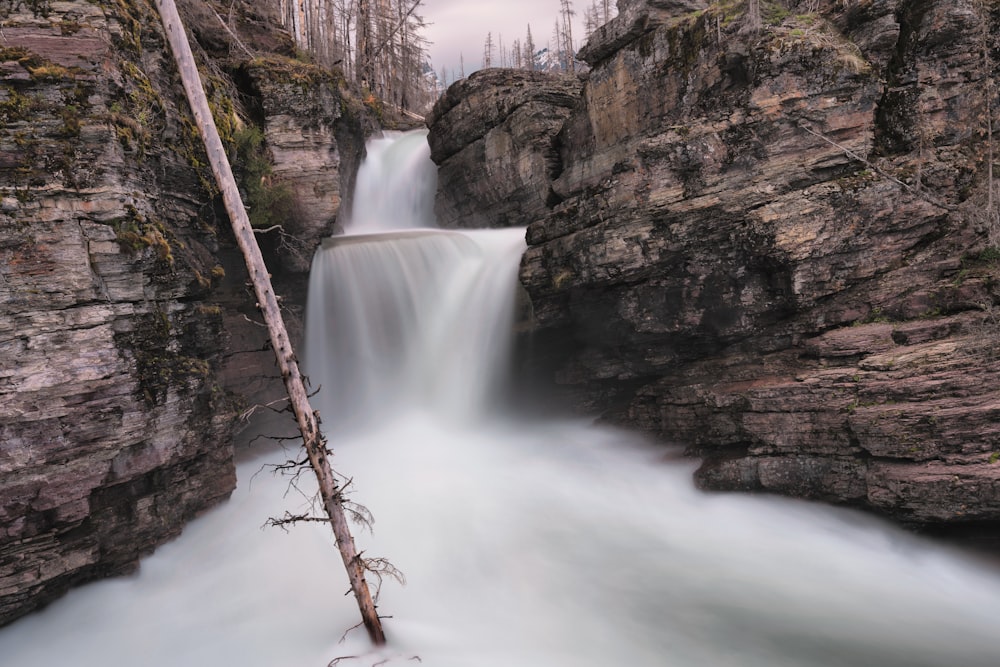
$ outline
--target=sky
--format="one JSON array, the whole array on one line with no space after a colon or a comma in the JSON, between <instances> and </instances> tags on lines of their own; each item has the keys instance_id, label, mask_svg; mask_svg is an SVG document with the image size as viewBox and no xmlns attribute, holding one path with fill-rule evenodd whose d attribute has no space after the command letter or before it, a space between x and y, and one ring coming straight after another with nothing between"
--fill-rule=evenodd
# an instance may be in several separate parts
<instances>
[{"instance_id":1,"label":"sky","mask_svg":"<svg viewBox=\"0 0 1000 667\"><path fill-rule=\"evenodd\" d=\"M432 42L428 49L435 71L439 73L443 66L448 70L448 81L458 77L461 53L464 57L466 75L480 68L487 34L492 32L494 43L498 43L501 36L506 49L515 39L524 42L528 24L531 25L533 40L539 49L544 48L551 39L554 25L559 15L560 0L423 0L420 11L428 25L423 35ZM574 0L573 4L576 11L573 29L574 41L577 49L582 46L584 9L591 4L589 0ZM500 64L496 54L494 65Z\"/></svg>"}]
</instances>

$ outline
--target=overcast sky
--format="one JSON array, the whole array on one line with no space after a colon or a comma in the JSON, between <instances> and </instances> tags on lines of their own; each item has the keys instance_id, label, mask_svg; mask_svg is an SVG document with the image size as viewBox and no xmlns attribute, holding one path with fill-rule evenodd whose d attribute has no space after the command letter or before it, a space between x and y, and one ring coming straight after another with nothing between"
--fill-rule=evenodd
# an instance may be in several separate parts
<instances>
[{"instance_id":1,"label":"overcast sky","mask_svg":"<svg viewBox=\"0 0 1000 667\"><path fill-rule=\"evenodd\" d=\"M448 70L448 81L452 81L452 70L458 76L460 53L464 56L465 74L480 68L487 34L492 32L495 45L502 38L505 48L509 49L514 40L524 41L528 24L530 23L534 42L539 49L544 48L551 39L554 25L559 15L560 0L423 0L420 10L428 25L424 35L432 42L428 49L435 71L440 73L442 66ZM584 8L590 5L590 0L573 0L576 13L573 31L576 48L581 46L583 34L582 19ZM499 56L495 53L494 64L498 65Z\"/></svg>"}]
</instances>

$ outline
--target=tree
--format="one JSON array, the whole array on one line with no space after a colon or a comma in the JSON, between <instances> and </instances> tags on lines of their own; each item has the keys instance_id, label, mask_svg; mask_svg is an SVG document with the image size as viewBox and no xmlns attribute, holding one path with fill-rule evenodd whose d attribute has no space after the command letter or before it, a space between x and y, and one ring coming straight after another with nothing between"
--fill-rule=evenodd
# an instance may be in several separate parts
<instances>
[{"instance_id":1,"label":"tree","mask_svg":"<svg viewBox=\"0 0 1000 667\"><path fill-rule=\"evenodd\" d=\"M747 8L745 22L743 29L752 33L756 33L760 31L763 26L760 4L760 0L747 0Z\"/></svg>"},{"instance_id":2,"label":"tree","mask_svg":"<svg viewBox=\"0 0 1000 667\"><path fill-rule=\"evenodd\" d=\"M364 86L372 86L374 77L371 41L371 25L368 0L356 0L355 37L356 48L355 65L355 72L358 83Z\"/></svg>"},{"instance_id":3,"label":"tree","mask_svg":"<svg viewBox=\"0 0 1000 667\"><path fill-rule=\"evenodd\" d=\"M563 40L560 22L557 18L553 26L552 43L554 46L552 52L556 56L560 69L565 70L566 68L566 64L562 48Z\"/></svg>"},{"instance_id":4,"label":"tree","mask_svg":"<svg viewBox=\"0 0 1000 667\"><path fill-rule=\"evenodd\" d=\"M339 66L346 76L367 87L373 93L402 107L429 103L434 94L424 80L422 69L426 60L426 43L421 34L425 23L417 11L423 0L277 0L281 23L292 33L298 47L308 54L317 64L328 67Z\"/></svg>"},{"instance_id":5,"label":"tree","mask_svg":"<svg viewBox=\"0 0 1000 667\"><path fill-rule=\"evenodd\" d=\"M356 550L344 508L342 493L329 463L330 452L320 430L315 412L311 409L304 384L270 279L270 275L264 262L209 106L184 28L173 0L155 0L178 70L214 175L220 189L238 245L243 253L255 294L269 332L271 342L303 440L308 460L316 475L323 505L334 533L364 623L374 644L385 644L385 639L370 591L365 580L366 562Z\"/></svg>"},{"instance_id":6,"label":"tree","mask_svg":"<svg viewBox=\"0 0 1000 667\"><path fill-rule=\"evenodd\" d=\"M571 73L575 72L575 52L572 34L572 18L576 13L572 5L571 0L561 0L561 16L563 25L562 30L564 40L562 49L566 55L567 70Z\"/></svg>"},{"instance_id":7,"label":"tree","mask_svg":"<svg viewBox=\"0 0 1000 667\"><path fill-rule=\"evenodd\" d=\"M535 57L536 47L532 37L530 22L527 26L527 32L524 47L524 59L527 69L533 71L535 68Z\"/></svg>"},{"instance_id":8,"label":"tree","mask_svg":"<svg viewBox=\"0 0 1000 667\"><path fill-rule=\"evenodd\" d=\"M584 22L585 38L589 38L591 34L596 31L600 24L600 11L597 4L597 0L594 0L593 4L584 11Z\"/></svg>"},{"instance_id":9,"label":"tree","mask_svg":"<svg viewBox=\"0 0 1000 667\"><path fill-rule=\"evenodd\" d=\"M492 67L492 61L494 49L494 45L492 36L492 32L489 32L484 43L484 49L482 63L482 68L488 68Z\"/></svg>"}]
</instances>

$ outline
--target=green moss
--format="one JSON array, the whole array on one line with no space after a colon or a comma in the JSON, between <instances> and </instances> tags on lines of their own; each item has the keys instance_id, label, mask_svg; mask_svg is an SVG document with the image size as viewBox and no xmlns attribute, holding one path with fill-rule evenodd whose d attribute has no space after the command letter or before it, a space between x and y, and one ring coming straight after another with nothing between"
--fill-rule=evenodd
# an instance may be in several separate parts
<instances>
[{"instance_id":1,"label":"green moss","mask_svg":"<svg viewBox=\"0 0 1000 667\"><path fill-rule=\"evenodd\" d=\"M1000 462L1000 452L993 452L988 459L988 463L992 465Z\"/></svg>"},{"instance_id":2,"label":"green moss","mask_svg":"<svg viewBox=\"0 0 1000 667\"><path fill-rule=\"evenodd\" d=\"M200 304L195 307L195 312L200 316L214 318L218 318L222 316L222 311L220 306L216 305L210 305Z\"/></svg>"},{"instance_id":3,"label":"green moss","mask_svg":"<svg viewBox=\"0 0 1000 667\"><path fill-rule=\"evenodd\" d=\"M75 34L81 30L82 26L78 21L72 20L62 20L57 24L63 36L70 36Z\"/></svg>"},{"instance_id":4,"label":"green moss","mask_svg":"<svg viewBox=\"0 0 1000 667\"><path fill-rule=\"evenodd\" d=\"M56 82L66 80L72 80L76 78L76 70L52 63L45 63L35 66L26 66L33 80L41 82Z\"/></svg>"},{"instance_id":5,"label":"green moss","mask_svg":"<svg viewBox=\"0 0 1000 667\"><path fill-rule=\"evenodd\" d=\"M761 3L761 10L762 18L765 24L773 26L781 25L791 14L790 11L778 3L766 2L768 3Z\"/></svg>"},{"instance_id":6,"label":"green moss","mask_svg":"<svg viewBox=\"0 0 1000 667\"><path fill-rule=\"evenodd\" d=\"M5 47L0 49L0 62L16 62L27 70L33 80L39 82L56 82L75 79L82 70L74 67L66 67L55 63L23 47Z\"/></svg>"},{"instance_id":7,"label":"green moss","mask_svg":"<svg viewBox=\"0 0 1000 667\"><path fill-rule=\"evenodd\" d=\"M184 113L180 118L181 133L179 142L172 142L168 147L179 155L195 170L200 185L209 198L214 197L220 192L210 168L201 137L192 117Z\"/></svg>"},{"instance_id":8,"label":"green moss","mask_svg":"<svg viewBox=\"0 0 1000 667\"><path fill-rule=\"evenodd\" d=\"M87 0L90 2L105 9L111 17L115 18L122 26L122 30L112 38L118 48L127 50L136 54L142 52L142 26L144 21L158 20L156 16L151 16L152 12L150 6L142 0Z\"/></svg>"},{"instance_id":9,"label":"green moss","mask_svg":"<svg viewBox=\"0 0 1000 667\"><path fill-rule=\"evenodd\" d=\"M980 262L993 264L1000 261L1000 247L994 246L988 246L979 253L978 258Z\"/></svg>"},{"instance_id":10,"label":"green moss","mask_svg":"<svg viewBox=\"0 0 1000 667\"><path fill-rule=\"evenodd\" d=\"M8 124L20 121L27 121L31 119L32 115L38 108L38 104L36 100L25 95L10 87L0 88L0 95L3 95L3 99L0 99L0 122Z\"/></svg>"},{"instance_id":11,"label":"green moss","mask_svg":"<svg viewBox=\"0 0 1000 667\"><path fill-rule=\"evenodd\" d=\"M126 216L113 223L117 240L122 249L131 252L137 252L147 249L152 249L157 259L170 269L174 266L174 259L171 246L167 238L167 233L161 221L153 220L148 220L143 217L134 206L128 205L126 209Z\"/></svg>"},{"instance_id":12,"label":"green moss","mask_svg":"<svg viewBox=\"0 0 1000 667\"><path fill-rule=\"evenodd\" d=\"M266 148L263 132L257 126L247 126L234 133L235 163L239 166L241 188L245 192L251 225L258 228L266 228L276 224L283 224L292 213L294 199L292 193L285 184L277 182L273 178L271 161Z\"/></svg>"},{"instance_id":13,"label":"green moss","mask_svg":"<svg viewBox=\"0 0 1000 667\"><path fill-rule=\"evenodd\" d=\"M225 88L214 82L211 86L211 94L208 100L210 109L221 139L228 147L236 143L235 134L243 128L244 124L238 113L231 97L224 92Z\"/></svg>"},{"instance_id":14,"label":"green moss","mask_svg":"<svg viewBox=\"0 0 1000 667\"><path fill-rule=\"evenodd\" d=\"M874 307L869 313L868 315L860 320L854 322L854 326L876 323L888 323L894 321L884 313L882 307Z\"/></svg>"},{"instance_id":15,"label":"green moss","mask_svg":"<svg viewBox=\"0 0 1000 667\"><path fill-rule=\"evenodd\" d=\"M713 3L706 9L693 12L686 17L686 20L691 23L703 18L707 19L722 28L727 28L738 18L743 15L744 8L744 4L743 0L725 0Z\"/></svg>"},{"instance_id":16,"label":"green moss","mask_svg":"<svg viewBox=\"0 0 1000 667\"><path fill-rule=\"evenodd\" d=\"M64 106L60 112L60 116L62 120L63 124L59 134L64 138L74 138L79 137L81 130L81 122L79 110L75 105Z\"/></svg>"},{"instance_id":17,"label":"green moss","mask_svg":"<svg viewBox=\"0 0 1000 667\"><path fill-rule=\"evenodd\" d=\"M16 46L14 47L4 47L0 48L0 62L16 62L21 63L30 60L35 57L30 50L23 47Z\"/></svg>"},{"instance_id":18,"label":"green moss","mask_svg":"<svg viewBox=\"0 0 1000 667\"><path fill-rule=\"evenodd\" d=\"M305 88L310 88L322 83L338 84L338 77L334 72L313 64L301 60L270 54L265 56L256 58L250 63L250 67L266 71L268 78L281 83L292 83Z\"/></svg>"},{"instance_id":19,"label":"green moss","mask_svg":"<svg viewBox=\"0 0 1000 667\"><path fill-rule=\"evenodd\" d=\"M183 392L188 389L192 379L202 384L210 372L210 365L206 360L171 351L177 348L177 343L182 334L173 324L169 315L159 307L152 312L135 318L135 329L115 336L118 346L131 351L135 361L135 372L138 383L138 391L147 405L151 406L164 403L171 387Z\"/></svg>"}]
</instances>

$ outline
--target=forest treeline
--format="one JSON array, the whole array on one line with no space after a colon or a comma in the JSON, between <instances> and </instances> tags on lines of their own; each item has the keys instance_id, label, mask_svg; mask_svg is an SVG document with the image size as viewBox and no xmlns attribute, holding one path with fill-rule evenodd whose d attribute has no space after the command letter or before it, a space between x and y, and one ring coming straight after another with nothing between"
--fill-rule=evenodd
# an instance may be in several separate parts
<instances>
[{"instance_id":1,"label":"forest treeline","mask_svg":"<svg viewBox=\"0 0 1000 667\"><path fill-rule=\"evenodd\" d=\"M438 74L432 68L427 51L428 43L424 33L427 24L423 15L423 0L276 0L283 25L294 35L298 47L318 64L340 68L346 76L383 101L402 109L426 109L450 82L465 77L464 55L457 72L442 68ZM573 55L588 35L616 14L613 0L592 0L582 13L584 35L574 35L573 27L577 13L572 0L553 0L556 17L549 41L543 44L534 37L529 23L524 36L505 44L503 35L486 34L481 67L497 66L573 72L578 65Z\"/></svg>"}]
</instances>

